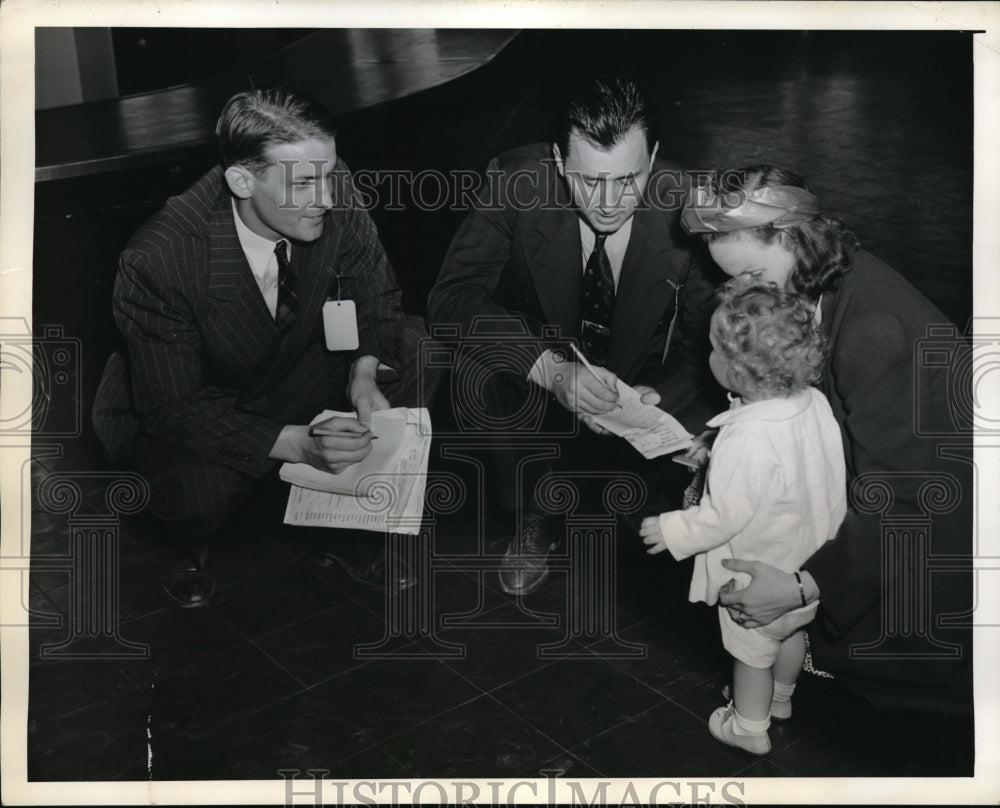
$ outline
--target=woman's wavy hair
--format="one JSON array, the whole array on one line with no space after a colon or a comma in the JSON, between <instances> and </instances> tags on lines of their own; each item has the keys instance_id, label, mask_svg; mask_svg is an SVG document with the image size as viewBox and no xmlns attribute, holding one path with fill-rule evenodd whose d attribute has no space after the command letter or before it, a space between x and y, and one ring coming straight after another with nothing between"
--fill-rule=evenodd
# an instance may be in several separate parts
<instances>
[{"instance_id":1,"label":"woman's wavy hair","mask_svg":"<svg viewBox=\"0 0 1000 808\"><path fill-rule=\"evenodd\" d=\"M819 214L804 221L779 228L769 225L722 233L706 233L706 242L747 238L770 244L781 238L782 234L796 259L796 264L790 280L794 289L814 302L823 292L835 290L841 276L849 271L852 259L850 249L859 247L859 241L842 220ZM725 173L721 182L726 186L720 189L723 193L750 193L759 188L785 185L808 189L803 178L793 172L768 164L756 164Z\"/></svg>"},{"instance_id":2,"label":"woman's wavy hair","mask_svg":"<svg viewBox=\"0 0 1000 808\"><path fill-rule=\"evenodd\" d=\"M827 355L827 342L815 322L813 307L799 295L781 290L773 283L760 283L741 277L724 284L717 292L719 302L711 321L711 331L716 347L729 361L734 383L755 399L789 397L819 381Z\"/></svg>"}]
</instances>

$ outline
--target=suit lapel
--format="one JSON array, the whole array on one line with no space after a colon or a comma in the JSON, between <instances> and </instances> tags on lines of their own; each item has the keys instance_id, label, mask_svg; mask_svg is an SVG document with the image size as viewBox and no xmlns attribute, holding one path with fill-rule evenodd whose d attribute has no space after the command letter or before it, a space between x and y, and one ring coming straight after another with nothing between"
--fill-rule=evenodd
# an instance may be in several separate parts
<instances>
[{"instance_id":1,"label":"suit lapel","mask_svg":"<svg viewBox=\"0 0 1000 808\"><path fill-rule=\"evenodd\" d=\"M540 237L535 242L535 248L532 254L526 256L534 287L547 322L560 325L563 337L575 337L579 335L580 315L580 299L582 292L582 247L578 217L573 213L563 210L542 210L535 228Z\"/></svg>"},{"instance_id":2,"label":"suit lapel","mask_svg":"<svg viewBox=\"0 0 1000 808\"><path fill-rule=\"evenodd\" d=\"M675 246L670 237L667 224L652 206L636 211L616 293L615 314L609 353L609 366L620 369L623 376L647 358L641 355L641 349L651 338L661 317L672 307L675 296L675 285L680 280L671 276L672 262L666 259Z\"/></svg>"},{"instance_id":3,"label":"suit lapel","mask_svg":"<svg viewBox=\"0 0 1000 808\"><path fill-rule=\"evenodd\" d=\"M331 213L327 215L323 236L317 242L309 243L294 242L292 247L291 262L296 274L298 307L295 323L284 336L269 371L261 384L260 389L265 389L287 375L287 367L299 357L311 340L336 272L335 260L340 233L340 229Z\"/></svg>"},{"instance_id":4,"label":"suit lapel","mask_svg":"<svg viewBox=\"0 0 1000 808\"><path fill-rule=\"evenodd\" d=\"M248 356L262 361L273 353L279 334L241 247L233 219L232 204L227 194L222 193L216 203L209 219L209 262L208 295L213 301L213 321L210 325L223 339L232 344L238 343Z\"/></svg>"}]
</instances>

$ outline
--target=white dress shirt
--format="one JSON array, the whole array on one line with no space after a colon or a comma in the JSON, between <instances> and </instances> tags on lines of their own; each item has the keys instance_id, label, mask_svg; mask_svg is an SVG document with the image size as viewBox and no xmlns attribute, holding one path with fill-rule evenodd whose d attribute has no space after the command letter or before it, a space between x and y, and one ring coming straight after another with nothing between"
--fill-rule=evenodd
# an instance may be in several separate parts
<instances>
[{"instance_id":1,"label":"white dress shirt","mask_svg":"<svg viewBox=\"0 0 1000 808\"><path fill-rule=\"evenodd\" d=\"M279 241L285 241L288 258L291 263L291 245L286 238L272 241L251 231L242 220L233 201L233 212L238 238L265 302L272 316L276 315L279 277L279 270L275 250Z\"/></svg>"}]
</instances>

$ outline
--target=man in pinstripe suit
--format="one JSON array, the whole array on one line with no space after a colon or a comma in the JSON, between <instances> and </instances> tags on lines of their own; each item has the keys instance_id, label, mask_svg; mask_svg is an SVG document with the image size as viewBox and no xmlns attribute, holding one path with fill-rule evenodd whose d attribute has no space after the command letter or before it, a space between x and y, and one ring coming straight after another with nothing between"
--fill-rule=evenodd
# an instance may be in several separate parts
<instances>
[{"instance_id":1,"label":"man in pinstripe suit","mask_svg":"<svg viewBox=\"0 0 1000 808\"><path fill-rule=\"evenodd\" d=\"M166 562L163 582L168 595L185 606L203 605L211 595L214 581L205 568L208 543L248 501L262 480L273 480L280 461L303 462L335 473L364 458L371 449L371 411L413 401L415 367L404 358L404 322L398 284L370 217L357 200L348 169L337 156L334 125L323 107L287 89L237 93L223 109L216 130L222 161L184 193L172 199L133 236L122 255L114 291L114 313L128 349L110 360L95 401L94 426L109 456L145 475L151 486L150 512L166 527L177 552ZM328 351L324 338L322 306L332 298L355 301L358 348ZM331 420L321 435L312 435L307 424L322 408L353 409L359 418ZM378 375L387 368L397 370L395 388L380 389Z\"/></svg>"}]
</instances>

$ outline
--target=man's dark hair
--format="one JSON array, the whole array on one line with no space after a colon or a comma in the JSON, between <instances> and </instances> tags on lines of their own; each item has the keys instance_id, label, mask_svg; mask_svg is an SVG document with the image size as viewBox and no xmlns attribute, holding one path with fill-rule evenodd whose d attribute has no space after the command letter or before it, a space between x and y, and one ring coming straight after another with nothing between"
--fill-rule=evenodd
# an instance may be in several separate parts
<instances>
[{"instance_id":1,"label":"man's dark hair","mask_svg":"<svg viewBox=\"0 0 1000 808\"><path fill-rule=\"evenodd\" d=\"M327 109L308 96L286 88L278 87L240 92L227 102L220 115L216 128L216 134L223 166L242 165L259 174L269 163L266 150L273 145L300 142L305 140L333 138L336 134L336 123Z\"/></svg>"},{"instance_id":2,"label":"man's dark hair","mask_svg":"<svg viewBox=\"0 0 1000 808\"><path fill-rule=\"evenodd\" d=\"M623 140L634 126L640 126L646 137L648 153L651 153L656 143L655 124L648 102L634 80L618 76L599 76L590 80L577 91L567 106L557 143L564 160L569 155L569 139L574 132L597 147L607 150L612 148Z\"/></svg>"}]
</instances>

